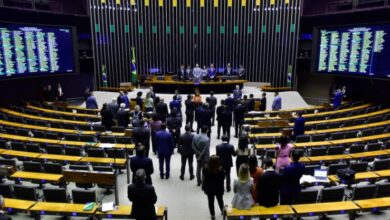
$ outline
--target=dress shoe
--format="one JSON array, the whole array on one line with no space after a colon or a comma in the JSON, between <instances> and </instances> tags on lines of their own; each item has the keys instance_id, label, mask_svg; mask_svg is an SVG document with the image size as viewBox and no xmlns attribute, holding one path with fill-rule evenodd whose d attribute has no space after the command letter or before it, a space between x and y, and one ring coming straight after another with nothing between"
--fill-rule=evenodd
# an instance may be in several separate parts
<instances>
[{"instance_id":1,"label":"dress shoe","mask_svg":"<svg viewBox=\"0 0 390 220\"><path fill-rule=\"evenodd\" d=\"M184 177L182 176L178 177L183 181L184 181Z\"/></svg>"},{"instance_id":2,"label":"dress shoe","mask_svg":"<svg viewBox=\"0 0 390 220\"><path fill-rule=\"evenodd\" d=\"M196 176L192 175L190 176L190 180L193 180L195 177Z\"/></svg>"},{"instance_id":3,"label":"dress shoe","mask_svg":"<svg viewBox=\"0 0 390 220\"><path fill-rule=\"evenodd\" d=\"M225 190L228 192L232 191L231 190L231 188L229 187Z\"/></svg>"},{"instance_id":4,"label":"dress shoe","mask_svg":"<svg viewBox=\"0 0 390 220\"><path fill-rule=\"evenodd\" d=\"M164 174L160 175L160 178L163 179L164 179Z\"/></svg>"},{"instance_id":5,"label":"dress shoe","mask_svg":"<svg viewBox=\"0 0 390 220\"><path fill-rule=\"evenodd\" d=\"M165 178L168 179L169 179L170 176L168 175L167 174Z\"/></svg>"}]
</instances>

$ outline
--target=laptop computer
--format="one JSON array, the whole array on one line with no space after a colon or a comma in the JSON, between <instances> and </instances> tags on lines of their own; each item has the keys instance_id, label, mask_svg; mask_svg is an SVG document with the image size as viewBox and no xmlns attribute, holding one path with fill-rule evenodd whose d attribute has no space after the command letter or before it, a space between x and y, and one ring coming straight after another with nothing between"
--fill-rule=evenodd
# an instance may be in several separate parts
<instances>
[{"instance_id":1,"label":"laptop computer","mask_svg":"<svg viewBox=\"0 0 390 220\"><path fill-rule=\"evenodd\" d=\"M314 176L316 180L316 182L329 182L328 177L328 171L325 169L315 169L314 172Z\"/></svg>"}]
</instances>

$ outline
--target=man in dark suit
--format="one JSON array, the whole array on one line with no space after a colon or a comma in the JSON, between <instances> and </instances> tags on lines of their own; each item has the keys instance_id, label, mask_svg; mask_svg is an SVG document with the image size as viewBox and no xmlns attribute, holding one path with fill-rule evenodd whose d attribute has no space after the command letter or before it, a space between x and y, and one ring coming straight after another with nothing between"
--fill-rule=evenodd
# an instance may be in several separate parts
<instances>
[{"instance_id":1,"label":"man in dark suit","mask_svg":"<svg viewBox=\"0 0 390 220\"><path fill-rule=\"evenodd\" d=\"M116 98L113 98L111 103L108 104L108 108L111 112L114 118L116 118L117 113L119 109L119 104L118 106Z\"/></svg>"},{"instance_id":2,"label":"man in dark suit","mask_svg":"<svg viewBox=\"0 0 390 220\"><path fill-rule=\"evenodd\" d=\"M210 96L206 98L206 101L209 105L210 109L211 109L213 114L212 115L212 126L214 126L215 118L215 112L217 103L217 99L214 95L214 93L212 90L210 93Z\"/></svg>"},{"instance_id":3,"label":"man in dark suit","mask_svg":"<svg viewBox=\"0 0 390 220\"><path fill-rule=\"evenodd\" d=\"M263 92L262 97L260 101L260 111L266 111L267 102L266 99L266 93L264 93Z\"/></svg>"},{"instance_id":4,"label":"man in dark suit","mask_svg":"<svg viewBox=\"0 0 390 220\"><path fill-rule=\"evenodd\" d=\"M146 178L145 182L151 185L152 183L151 175L154 173L153 162L151 159L145 156L145 148L143 145L139 145L136 149L136 155L130 158L130 168L133 174L132 180L132 184L136 182L135 174L138 169L144 169L144 170L146 174Z\"/></svg>"},{"instance_id":5,"label":"man in dark suit","mask_svg":"<svg viewBox=\"0 0 390 220\"><path fill-rule=\"evenodd\" d=\"M187 160L188 160L189 170L190 176L190 180L193 180L195 176L194 177L193 166L193 160L194 152L192 148L192 143L194 136L195 135L191 133L191 128L189 124L188 123L185 127L186 132L179 137L178 144L178 151L181 155L181 171L180 180L184 180L185 169Z\"/></svg>"},{"instance_id":6,"label":"man in dark suit","mask_svg":"<svg viewBox=\"0 0 390 220\"><path fill-rule=\"evenodd\" d=\"M235 151L234 146L228 143L229 139L228 135L223 135L222 138L222 144L216 146L216 154L219 156L221 164L224 170L226 182L226 191L229 192L231 191L231 177L230 179L231 167L233 166L232 157L237 155Z\"/></svg>"},{"instance_id":7,"label":"man in dark suit","mask_svg":"<svg viewBox=\"0 0 390 220\"><path fill-rule=\"evenodd\" d=\"M172 112L173 109L176 109L176 112L179 114L181 114L181 103L178 99L177 101L177 96L175 96L177 95L173 96L173 100L169 103L170 111Z\"/></svg>"},{"instance_id":8,"label":"man in dark suit","mask_svg":"<svg viewBox=\"0 0 390 220\"><path fill-rule=\"evenodd\" d=\"M228 92L227 97L225 100L225 104L229 110L230 111L232 112L234 110L234 106L235 102L233 98L232 99L230 92L229 94Z\"/></svg>"},{"instance_id":9,"label":"man in dark suit","mask_svg":"<svg viewBox=\"0 0 390 220\"><path fill-rule=\"evenodd\" d=\"M156 113L158 114L160 119L162 122L166 122L166 120L168 113L168 107L166 103L164 103L164 99L161 98L160 100L155 106Z\"/></svg>"},{"instance_id":10,"label":"man in dark suit","mask_svg":"<svg viewBox=\"0 0 390 220\"><path fill-rule=\"evenodd\" d=\"M197 123L197 132L195 133L199 134L199 132L202 126L203 126L202 122L204 121L202 120L201 119L201 118L203 114L204 110L204 106L202 105L201 105L197 107L195 111L195 119Z\"/></svg>"},{"instance_id":11,"label":"man in dark suit","mask_svg":"<svg viewBox=\"0 0 390 220\"><path fill-rule=\"evenodd\" d=\"M208 104L209 103L205 103L204 106L204 111L203 111L199 120L201 121L202 126L207 126L209 129L207 134L210 139L211 131L211 129L213 113Z\"/></svg>"},{"instance_id":12,"label":"man in dark suit","mask_svg":"<svg viewBox=\"0 0 390 220\"><path fill-rule=\"evenodd\" d=\"M136 121L133 121L132 127L133 125L132 136L133 140L136 145L141 145L145 146L145 154L148 158L149 154L150 146L150 132L148 128L144 127L144 121L140 119L138 124Z\"/></svg>"},{"instance_id":13,"label":"man in dark suit","mask_svg":"<svg viewBox=\"0 0 390 220\"><path fill-rule=\"evenodd\" d=\"M300 135L303 135L305 130L305 119L302 115L302 112L299 112L298 115L299 116L295 119L293 131L293 135L294 141L296 137Z\"/></svg>"},{"instance_id":14,"label":"man in dark suit","mask_svg":"<svg viewBox=\"0 0 390 220\"><path fill-rule=\"evenodd\" d=\"M195 105L192 100L192 95L188 95L187 98L186 102L185 100L186 111L185 109L186 119L186 124L189 124L192 132L194 132L193 127L194 118L195 110Z\"/></svg>"},{"instance_id":15,"label":"man in dark suit","mask_svg":"<svg viewBox=\"0 0 390 220\"><path fill-rule=\"evenodd\" d=\"M128 186L128 198L132 203L131 214L131 218L135 218L137 220L156 220L156 211L154 206L157 201L157 196L155 190L153 186L145 183L146 175L145 171L142 168L136 171L135 178L136 182Z\"/></svg>"},{"instance_id":16,"label":"man in dark suit","mask_svg":"<svg viewBox=\"0 0 390 220\"><path fill-rule=\"evenodd\" d=\"M166 179L169 179L170 175L170 163L171 155L173 154L174 146L174 142L171 133L167 132L166 129L166 125L162 124L160 130L156 133L156 137L157 152L159 160L159 161L160 176L162 180L164 177L164 175ZM165 174L164 173L164 161L165 163Z\"/></svg>"},{"instance_id":17,"label":"man in dark suit","mask_svg":"<svg viewBox=\"0 0 390 220\"><path fill-rule=\"evenodd\" d=\"M173 138L174 142L174 146L176 146L177 142L181 132L180 131L180 130L182 126L182 121L180 117L177 113L177 111L175 107L174 110L173 108L170 115L167 119L167 127Z\"/></svg>"},{"instance_id":18,"label":"man in dark suit","mask_svg":"<svg viewBox=\"0 0 390 220\"><path fill-rule=\"evenodd\" d=\"M216 111L217 119L216 117L217 123L217 139L221 138L220 137L220 134L223 122L222 119L222 113L225 109L226 108L225 104L225 100L221 100L221 105L217 107Z\"/></svg>"},{"instance_id":19,"label":"man in dark suit","mask_svg":"<svg viewBox=\"0 0 390 220\"><path fill-rule=\"evenodd\" d=\"M89 109L98 109L98 105L95 97L92 91L91 94L87 99L86 104L86 108Z\"/></svg>"},{"instance_id":20,"label":"man in dark suit","mask_svg":"<svg viewBox=\"0 0 390 220\"><path fill-rule=\"evenodd\" d=\"M303 152L299 150L294 150L292 154L292 160L293 162L288 166L284 168L282 175L282 183L280 195L280 204L283 205L292 205L294 201L298 195L301 190L300 180L305 171L305 167L303 164L299 163L299 160Z\"/></svg>"},{"instance_id":21,"label":"man in dark suit","mask_svg":"<svg viewBox=\"0 0 390 220\"><path fill-rule=\"evenodd\" d=\"M248 102L247 106L247 110L248 112L253 111L254 111L255 103L254 96L255 95L251 94L250 93Z\"/></svg>"},{"instance_id":22,"label":"man in dark suit","mask_svg":"<svg viewBox=\"0 0 390 220\"><path fill-rule=\"evenodd\" d=\"M232 125L232 113L226 106L223 112L222 112L220 117L223 133L223 135L227 135L229 138L230 140L230 129Z\"/></svg>"},{"instance_id":23,"label":"man in dark suit","mask_svg":"<svg viewBox=\"0 0 390 220\"><path fill-rule=\"evenodd\" d=\"M235 130L235 137L237 138L240 133L241 133L243 122L244 124L245 107L240 103L234 108L234 112Z\"/></svg>"},{"instance_id":24,"label":"man in dark suit","mask_svg":"<svg viewBox=\"0 0 390 220\"><path fill-rule=\"evenodd\" d=\"M260 206L268 207L272 207L278 205L279 199L279 195L282 182L281 176L277 173L275 171L273 167L273 162L271 158L266 158L262 161L265 167L265 171L260 177L257 183L257 202L258 202Z\"/></svg>"},{"instance_id":25,"label":"man in dark suit","mask_svg":"<svg viewBox=\"0 0 390 220\"><path fill-rule=\"evenodd\" d=\"M183 63L180 67L179 71L178 71L177 75L180 80L186 80L187 78L186 69L184 64Z\"/></svg>"},{"instance_id":26,"label":"man in dark suit","mask_svg":"<svg viewBox=\"0 0 390 220\"><path fill-rule=\"evenodd\" d=\"M117 112L117 116L118 126L123 126L121 127L127 128L129 123L130 123L130 113L126 110L125 109L125 103L122 103L121 102L119 111Z\"/></svg>"}]
</instances>

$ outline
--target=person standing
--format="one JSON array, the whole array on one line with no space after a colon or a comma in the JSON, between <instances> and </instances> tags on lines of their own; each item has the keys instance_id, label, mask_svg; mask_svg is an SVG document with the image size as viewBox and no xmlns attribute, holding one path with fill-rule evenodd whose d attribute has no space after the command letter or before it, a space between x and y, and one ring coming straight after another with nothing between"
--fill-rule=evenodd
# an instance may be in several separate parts
<instances>
[{"instance_id":1,"label":"person standing","mask_svg":"<svg viewBox=\"0 0 390 220\"><path fill-rule=\"evenodd\" d=\"M153 153L156 154L157 145L156 142L155 136L157 132L161 129L162 122L157 114L154 114L152 117L152 121L150 125L151 130L152 146Z\"/></svg>"},{"instance_id":2,"label":"person standing","mask_svg":"<svg viewBox=\"0 0 390 220\"><path fill-rule=\"evenodd\" d=\"M230 92L229 94L228 92L227 97L225 100L225 104L227 107L229 111L233 112L235 103L234 99L232 98Z\"/></svg>"},{"instance_id":3,"label":"person standing","mask_svg":"<svg viewBox=\"0 0 390 220\"><path fill-rule=\"evenodd\" d=\"M118 117L116 116L118 115L116 115L119 109L119 104L118 106L116 98L113 98L111 103L108 104L108 108L111 112L114 118Z\"/></svg>"},{"instance_id":4,"label":"person standing","mask_svg":"<svg viewBox=\"0 0 390 220\"><path fill-rule=\"evenodd\" d=\"M216 117L217 123L217 139L220 139L220 135L223 122L222 119L223 119L222 117L222 113L225 109L226 108L225 105L225 100L221 100L221 105L217 107L216 111L217 119Z\"/></svg>"},{"instance_id":5,"label":"person standing","mask_svg":"<svg viewBox=\"0 0 390 220\"><path fill-rule=\"evenodd\" d=\"M193 99L193 102L196 108L197 107L202 105L202 98L198 90L197 92L196 90L195 95Z\"/></svg>"},{"instance_id":6,"label":"person standing","mask_svg":"<svg viewBox=\"0 0 390 220\"><path fill-rule=\"evenodd\" d=\"M132 203L131 214L131 218L138 220L156 220L156 210L154 205L157 201L157 196L154 187L150 185L145 182L146 176L145 170L140 169L136 171L135 178L135 183L128 186L128 198Z\"/></svg>"},{"instance_id":7,"label":"person standing","mask_svg":"<svg viewBox=\"0 0 390 220\"><path fill-rule=\"evenodd\" d=\"M261 175L257 183L257 190L258 194L257 197L257 201L260 206L268 207L272 207L278 205L282 178L281 177L278 173L276 173L273 167L273 162L271 158L264 158L263 163L265 168L265 172Z\"/></svg>"},{"instance_id":8,"label":"person standing","mask_svg":"<svg viewBox=\"0 0 390 220\"><path fill-rule=\"evenodd\" d=\"M202 184L202 189L208 198L208 205L212 220L216 220L215 219L214 198L216 198L221 212L223 213L224 204L223 200L224 188L224 172L220 164L219 156L215 155L212 155L206 166L203 169L203 178L204 180Z\"/></svg>"},{"instance_id":9,"label":"person standing","mask_svg":"<svg viewBox=\"0 0 390 220\"><path fill-rule=\"evenodd\" d=\"M255 101L254 96L255 95L251 94L250 93L248 103L247 107L248 105L247 111L249 112L254 111L255 107Z\"/></svg>"},{"instance_id":10,"label":"person standing","mask_svg":"<svg viewBox=\"0 0 390 220\"><path fill-rule=\"evenodd\" d=\"M136 104L137 105L142 109L143 107L143 103L144 105L142 97L143 94L140 90L138 93L137 91L136 100L135 98Z\"/></svg>"},{"instance_id":11,"label":"person standing","mask_svg":"<svg viewBox=\"0 0 390 220\"><path fill-rule=\"evenodd\" d=\"M248 158L248 162L250 174L253 180L253 184L252 195L254 201L257 201L257 188L256 188L258 180L263 173L264 172L262 168L258 166L258 160L256 156L257 155L250 155Z\"/></svg>"},{"instance_id":12,"label":"person standing","mask_svg":"<svg viewBox=\"0 0 390 220\"><path fill-rule=\"evenodd\" d=\"M156 102L155 98L156 100L156 95L154 91L153 86L150 86L148 93L147 91L147 95L148 95L152 98L154 103Z\"/></svg>"},{"instance_id":13,"label":"person standing","mask_svg":"<svg viewBox=\"0 0 390 220\"><path fill-rule=\"evenodd\" d=\"M242 130L242 126L244 122L245 108L241 103L237 103L239 104L234 108L234 112L235 130L235 136L233 136L237 138L239 134L240 134Z\"/></svg>"},{"instance_id":14,"label":"person standing","mask_svg":"<svg viewBox=\"0 0 390 220\"><path fill-rule=\"evenodd\" d=\"M197 161L197 167L196 172L197 184L199 187L202 183L202 179L201 172L202 168L206 165L209 159L210 155L210 140L208 136L207 137L208 129L210 129L206 126L201 127L201 134L198 134L194 136L192 143L192 148L195 154Z\"/></svg>"},{"instance_id":15,"label":"person standing","mask_svg":"<svg viewBox=\"0 0 390 220\"><path fill-rule=\"evenodd\" d=\"M185 112L186 116L186 124L189 124L191 129L191 132L194 132L193 127L194 118L195 112L195 105L192 100L192 95L188 94L190 95L187 95L187 98L185 102L186 110Z\"/></svg>"},{"instance_id":16,"label":"person standing","mask_svg":"<svg viewBox=\"0 0 390 220\"><path fill-rule=\"evenodd\" d=\"M282 176L282 183L280 195L280 204L283 205L292 205L301 190L301 187L300 180L305 170L305 166L299 162L299 160L303 152L301 151L295 150L292 154L292 163L286 167L283 171Z\"/></svg>"},{"instance_id":17,"label":"person standing","mask_svg":"<svg viewBox=\"0 0 390 220\"><path fill-rule=\"evenodd\" d=\"M56 100L61 101L65 101L65 99L62 87L60 83L57 84L56 96Z\"/></svg>"},{"instance_id":18,"label":"person standing","mask_svg":"<svg viewBox=\"0 0 390 220\"><path fill-rule=\"evenodd\" d=\"M283 136L280 137L280 143L277 145L276 150L276 163L275 168L276 172L281 173L282 168L283 169L290 164L290 155L293 149L293 145L289 143L289 141L288 137L283 135Z\"/></svg>"},{"instance_id":19,"label":"person standing","mask_svg":"<svg viewBox=\"0 0 390 220\"><path fill-rule=\"evenodd\" d=\"M132 179L132 183L136 183L136 177L135 175L137 170L142 169L144 169L146 176L145 182L148 184L152 185L152 181L151 176L154 172L153 161L145 155L145 147L142 145L140 145L136 147L136 155L130 158L130 168L133 175Z\"/></svg>"},{"instance_id":20,"label":"person standing","mask_svg":"<svg viewBox=\"0 0 390 220\"><path fill-rule=\"evenodd\" d=\"M336 110L341 106L343 97L343 94L340 89L338 89L335 94L334 98L333 99L333 108Z\"/></svg>"},{"instance_id":21,"label":"person standing","mask_svg":"<svg viewBox=\"0 0 390 220\"><path fill-rule=\"evenodd\" d=\"M168 113L168 107L166 103L164 103L164 99L162 97L161 99L157 98L156 98L157 105L156 103L155 108L155 110L159 117L161 121L165 123L166 121L166 120ZM157 101L158 99L159 101L158 103Z\"/></svg>"},{"instance_id":22,"label":"person standing","mask_svg":"<svg viewBox=\"0 0 390 220\"><path fill-rule=\"evenodd\" d=\"M106 103L104 103L102 108L100 112L101 118L102 119L101 124L105 127L107 131L111 131L111 127L112 127L114 123L113 120L114 117L112 113L108 108Z\"/></svg>"},{"instance_id":23,"label":"person standing","mask_svg":"<svg viewBox=\"0 0 390 220\"><path fill-rule=\"evenodd\" d=\"M128 96L128 92L126 90L123 94L122 98L123 102L124 104L125 102L126 108L127 109L131 108L130 107L130 101Z\"/></svg>"},{"instance_id":24,"label":"person standing","mask_svg":"<svg viewBox=\"0 0 390 220\"><path fill-rule=\"evenodd\" d=\"M195 120L197 123L197 133L198 135L201 128L202 128L203 124L202 124L204 120L202 120L203 114L204 114L204 110L205 110L203 105L200 105L196 108L195 113Z\"/></svg>"},{"instance_id":25,"label":"person standing","mask_svg":"<svg viewBox=\"0 0 390 220\"><path fill-rule=\"evenodd\" d=\"M227 135L229 138L230 140L231 134L230 136L230 131L232 124L232 111L230 111L225 105L225 108L221 115L222 126L223 134L223 135Z\"/></svg>"},{"instance_id":26,"label":"person standing","mask_svg":"<svg viewBox=\"0 0 390 220\"><path fill-rule=\"evenodd\" d=\"M148 158L149 154L150 148L150 132L148 128L144 127L144 122L143 120L139 120L139 123L136 123L136 121L133 121L132 127L133 125L132 136L133 140L136 145L143 145L145 148L145 154Z\"/></svg>"},{"instance_id":27,"label":"person standing","mask_svg":"<svg viewBox=\"0 0 390 220\"><path fill-rule=\"evenodd\" d=\"M177 111L175 107L171 112L170 117L167 118L167 127L169 131L172 135L174 142L174 146L176 147L177 142L181 132L180 130L182 126L182 122L181 119L177 113Z\"/></svg>"},{"instance_id":28,"label":"person standing","mask_svg":"<svg viewBox=\"0 0 390 220\"><path fill-rule=\"evenodd\" d=\"M237 175L239 170L238 170L241 165L241 164L245 164L248 162L248 158L250 154L250 150L248 147L249 142L248 140L248 136L246 135L241 135L239 138L237 151L236 152L237 157L236 160L236 169Z\"/></svg>"},{"instance_id":29,"label":"person standing","mask_svg":"<svg viewBox=\"0 0 390 220\"><path fill-rule=\"evenodd\" d=\"M214 126L215 118L215 112L217 103L217 99L214 95L214 93L212 90L210 93L210 96L206 98L206 102L208 103L210 108L212 111L212 124L210 125Z\"/></svg>"},{"instance_id":30,"label":"person standing","mask_svg":"<svg viewBox=\"0 0 390 220\"><path fill-rule=\"evenodd\" d=\"M226 182L226 191L229 192L231 191L231 175L230 177L231 172L231 168L233 165L232 157L237 155L235 151L234 146L228 143L229 139L230 138L226 135L222 135L222 144L216 146L216 152L217 156L219 156L222 167L224 171Z\"/></svg>"},{"instance_id":31,"label":"person standing","mask_svg":"<svg viewBox=\"0 0 390 220\"><path fill-rule=\"evenodd\" d=\"M176 99L180 104L181 105L182 100L182 96L180 94L179 90L175 90L174 97L176 97Z\"/></svg>"},{"instance_id":32,"label":"person standing","mask_svg":"<svg viewBox=\"0 0 390 220\"><path fill-rule=\"evenodd\" d=\"M87 99L86 104L86 108L89 109L98 109L98 105L96 99L96 97L95 97L93 92L92 91L90 95Z\"/></svg>"},{"instance_id":33,"label":"person standing","mask_svg":"<svg viewBox=\"0 0 390 220\"><path fill-rule=\"evenodd\" d=\"M249 166L246 164L242 164L239 168L238 177L239 178L234 181L234 196L232 200L232 207L237 209L240 210L249 210L254 205L254 201L252 197L251 193L253 186L253 182L250 177L249 172Z\"/></svg>"},{"instance_id":34,"label":"person standing","mask_svg":"<svg viewBox=\"0 0 390 220\"><path fill-rule=\"evenodd\" d=\"M194 152L192 148L192 143L194 136L195 135L191 133L191 128L189 124L188 123L185 127L185 133L181 135L180 136L178 140L178 151L181 155L181 168L180 179L184 181L184 178L186 163L188 161L189 168L190 180L193 180L195 176L194 177L193 166L193 160Z\"/></svg>"},{"instance_id":35,"label":"person standing","mask_svg":"<svg viewBox=\"0 0 390 220\"><path fill-rule=\"evenodd\" d=\"M118 126L123 126L121 127L127 128L130 122L130 113L126 110L125 109L125 103L122 103L121 102L119 111L117 113L117 120Z\"/></svg>"},{"instance_id":36,"label":"person standing","mask_svg":"<svg viewBox=\"0 0 390 220\"><path fill-rule=\"evenodd\" d=\"M242 92L239 85L236 85L235 89L233 91L233 98L236 102L240 100L241 100L242 96Z\"/></svg>"},{"instance_id":37,"label":"person standing","mask_svg":"<svg viewBox=\"0 0 390 220\"><path fill-rule=\"evenodd\" d=\"M275 95L272 106L272 111L277 111L281 110L282 106L282 101L281 97L280 97L278 92L275 92Z\"/></svg>"},{"instance_id":38,"label":"person standing","mask_svg":"<svg viewBox=\"0 0 390 220\"><path fill-rule=\"evenodd\" d=\"M264 93L266 92L262 93L262 97L260 101L260 111L266 111L267 101L266 97L266 93Z\"/></svg>"},{"instance_id":39,"label":"person standing","mask_svg":"<svg viewBox=\"0 0 390 220\"><path fill-rule=\"evenodd\" d=\"M151 96L151 93L147 93L146 96L144 103L146 113L147 112L153 112L154 110L154 100Z\"/></svg>"},{"instance_id":40,"label":"person standing","mask_svg":"<svg viewBox=\"0 0 390 220\"><path fill-rule=\"evenodd\" d=\"M213 113L212 110L208 104L209 103L205 103L204 106L204 110L201 115L200 120L203 122L200 124L207 126L209 129L207 134L210 139L211 134L211 130L212 122Z\"/></svg>"},{"instance_id":41,"label":"person standing","mask_svg":"<svg viewBox=\"0 0 390 220\"><path fill-rule=\"evenodd\" d=\"M156 133L156 138L157 152L159 160L160 178L164 180L164 175L166 179L169 179L170 175L170 162L171 156L173 153L174 147L174 143L172 135L168 132L166 130L166 126L167 125L163 124L161 126L161 130ZM165 163L165 170L166 172L164 174L164 161Z\"/></svg>"},{"instance_id":42,"label":"person standing","mask_svg":"<svg viewBox=\"0 0 390 220\"><path fill-rule=\"evenodd\" d=\"M173 100L169 103L170 111L172 114L173 109L176 109L177 114L180 114L181 116L181 101L179 101L177 100L177 96L175 96L177 95L173 96Z\"/></svg>"},{"instance_id":43,"label":"person standing","mask_svg":"<svg viewBox=\"0 0 390 220\"><path fill-rule=\"evenodd\" d=\"M299 116L295 119L293 131L293 135L294 141L296 137L300 135L303 135L305 130L305 118L303 116L302 112L299 112L298 115Z\"/></svg>"}]
</instances>

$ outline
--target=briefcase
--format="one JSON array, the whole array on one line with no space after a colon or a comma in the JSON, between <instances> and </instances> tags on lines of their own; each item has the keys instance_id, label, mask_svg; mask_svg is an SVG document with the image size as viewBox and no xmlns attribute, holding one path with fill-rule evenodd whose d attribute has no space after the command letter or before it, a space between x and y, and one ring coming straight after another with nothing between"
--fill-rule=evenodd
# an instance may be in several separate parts
<instances>
[{"instance_id":1,"label":"briefcase","mask_svg":"<svg viewBox=\"0 0 390 220\"><path fill-rule=\"evenodd\" d=\"M344 168L346 169L340 169L337 171L337 175L340 180L349 181L353 181L355 178L356 171L353 170L349 168Z\"/></svg>"}]
</instances>

